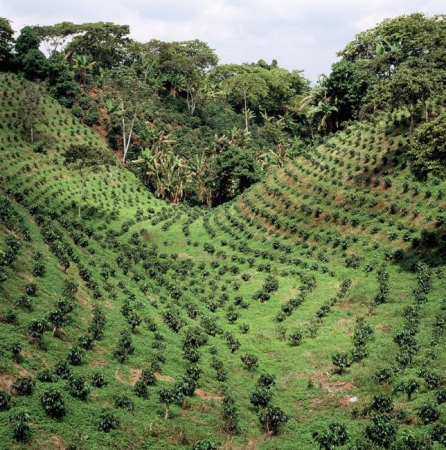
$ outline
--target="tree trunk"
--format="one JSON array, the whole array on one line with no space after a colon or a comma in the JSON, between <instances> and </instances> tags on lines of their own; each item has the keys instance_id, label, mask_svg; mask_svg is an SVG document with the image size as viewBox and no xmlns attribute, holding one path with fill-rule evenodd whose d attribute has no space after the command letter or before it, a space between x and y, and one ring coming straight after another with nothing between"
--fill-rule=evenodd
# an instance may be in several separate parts
<instances>
[{"instance_id":1,"label":"tree trunk","mask_svg":"<svg viewBox=\"0 0 446 450\"><path fill-rule=\"evenodd\" d=\"M247 101L247 95L245 91L244 96L244 101L245 119L245 127L247 133L249 131L248 118Z\"/></svg>"},{"instance_id":2,"label":"tree trunk","mask_svg":"<svg viewBox=\"0 0 446 450\"><path fill-rule=\"evenodd\" d=\"M414 113L410 112L410 121L409 138L409 142L413 141L412 140L412 136L414 127L414 119L413 114Z\"/></svg>"},{"instance_id":3,"label":"tree trunk","mask_svg":"<svg viewBox=\"0 0 446 450\"><path fill-rule=\"evenodd\" d=\"M122 162L125 164L128 151L131 142L131 138L133 130L134 123L136 118L137 111L136 106L133 116L132 120L130 124L130 128L127 136L126 133L125 114L124 103L122 103L122 109L123 117L122 115L123 135L123 157Z\"/></svg>"}]
</instances>

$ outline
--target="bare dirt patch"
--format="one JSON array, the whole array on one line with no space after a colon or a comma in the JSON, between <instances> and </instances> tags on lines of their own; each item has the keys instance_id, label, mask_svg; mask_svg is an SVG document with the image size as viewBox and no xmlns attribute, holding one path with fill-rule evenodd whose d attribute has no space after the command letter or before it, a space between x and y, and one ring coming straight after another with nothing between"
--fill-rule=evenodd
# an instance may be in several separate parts
<instances>
[{"instance_id":1,"label":"bare dirt patch","mask_svg":"<svg viewBox=\"0 0 446 450\"><path fill-rule=\"evenodd\" d=\"M119 372L119 368L118 367L115 371L115 378L119 381L124 384L129 384Z\"/></svg>"},{"instance_id":2,"label":"bare dirt patch","mask_svg":"<svg viewBox=\"0 0 446 450\"><path fill-rule=\"evenodd\" d=\"M14 363L14 367L15 366L20 377L31 376L32 374L33 373L16 363Z\"/></svg>"},{"instance_id":3,"label":"bare dirt patch","mask_svg":"<svg viewBox=\"0 0 446 450\"><path fill-rule=\"evenodd\" d=\"M173 377L159 374L158 372L155 372L155 376L157 380L162 381L168 382L172 383L176 381L175 380Z\"/></svg>"},{"instance_id":4,"label":"bare dirt patch","mask_svg":"<svg viewBox=\"0 0 446 450\"><path fill-rule=\"evenodd\" d=\"M350 310L354 309L356 305L350 300L344 300L340 302L339 302L335 305L335 309L342 311Z\"/></svg>"},{"instance_id":5,"label":"bare dirt patch","mask_svg":"<svg viewBox=\"0 0 446 450\"><path fill-rule=\"evenodd\" d=\"M221 401L223 398L223 396L219 395L212 395L209 393L201 389L196 389L194 392L196 395L203 399L208 400L216 400Z\"/></svg>"},{"instance_id":6,"label":"bare dirt patch","mask_svg":"<svg viewBox=\"0 0 446 450\"><path fill-rule=\"evenodd\" d=\"M336 394L340 392L349 391L356 388L352 383L346 382L336 382L332 383L322 382L324 383L320 383L320 387L325 391L330 394Z\"/></svg>"},{"instance_id":7,"label":"bare dirt patch","mask_svg":"<svg viewBox=\"0 0 446 450\"><path fill-rule=\"evenodd\" d=\"M133 386L140 377L142 372L142 370L141 369L131 368L128 370L128 375L126 376L120 373L120 368L118 367L115 371L115 378L122 383L125 384Z\"/></svg>"},{"instance_id":8,"label":"bare dirt patch","mask_svg":"<svg viewBox=\"0 0 446 450\"><path fill-rule=\"evenodd\" d=\"M385 323L381 323L377 325L376 324L376 329L384 333L384 334L388 334L391 330L392 328L389 324Z\"/></svg>"},{"instance_id":9,"label":"bare dirt patch","mask_svg":"<svg viewBox=\"0 0 446 450\"><path fill-rule=\"evenodd\" d=\"M52 448L55 449L65 449L65 445L63 445L63 439L61 436L57 435L53 435L51 436L53 443Z\"/></svg>"},{"instance_id":10,"label":"bare dirt patch","mask_svg":"<svg viewBox=\"0 0 446 450\"><path fill-rule=\"evenodd\" d=\"M79 287L78 292L77 299L81 306L91 309L91 302L88 300L86 299L89 299L89 296L87 292L81 287Z\"/></svg>"},{"instance_id":11,"label":"bare dirt patch","mask_svg":"<svg viewBox=\"0 0 446 450\"><path fill-rule=\"evenodd\" d=\"M1 388L10 392L11 392L11 387L14 381L14 377L12 375L6 374L0 374L0 388Z\"/></svg>"},{"instance_id":12,"label":"bare dirt patch","mask_svg":"<svg viewBox=\"0 0 446 450\"><path fill-rule=\"evenodd\" d=\"M107 361L103 359L97 359L99 360L95 360L90 363L91 366L105 366L107 365Z\"/></svg>"},{"instance_id":13,"label":"bare dirt patch","mask_svg":"<svg viewBox=\"0 0 446 450\"><path fill-rule=\"evenodd\" d=\"M131 383L133 386L140 377L142 373L142 370L140 369L134 369L132 368L128 371L130 372L130 377Z\"/></svg>"}]
</instances>

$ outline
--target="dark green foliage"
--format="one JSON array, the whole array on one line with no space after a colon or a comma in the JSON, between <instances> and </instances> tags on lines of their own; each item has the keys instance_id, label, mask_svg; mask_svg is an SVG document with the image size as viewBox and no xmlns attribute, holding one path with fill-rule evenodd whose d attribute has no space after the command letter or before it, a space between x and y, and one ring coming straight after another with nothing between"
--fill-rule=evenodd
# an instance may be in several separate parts
<instances>
[{"instance_id":1,"label":"dark green foliage","mask_svg":"<svg viewBox=\"0 0 446 450\"><path fill-rule=\"evenodd\" d=\"M265 388L269 389L274 386L276 382L276 378L274 375L268 374L262 374L257 381L257 387L260 388Z\"/></svg>"},{"instance_id":2,"label":"dark green foliage","mask_svg":"<svg viewBox=\"0 0 446 450\"><path fill-rule=\"evenodd\" d=\"M185 371L187 377L193 379L191 380L197 381L199 380L202 374L202 371L197 365L193 364L188 364Z\"/></svg>"},{"instance_id":3,"label":"dark green foliage","mask_svg":"<svg viewBox=\"0 0 446 450\"><path fill-rule=\"evenodd\" d=\"M93 315L92 322L88 330L92 335L95 340L101 340L103 336L103 332L106 322L106 317L104 312L102 308L96 305L93 309Z\"/></svg>"},{"instance_id":4,"label":"dark green foliage","mask_svg":"<svg viewBox=\"0 0 446 450\"><path fill-rule=\"evenodd\" d=\"M46 269L45 265L42 260L38 260L34 262L32 270L32 274L37 277L44 277L46 273Z\"/></svg>"},{"instance_id":5,"label":"dark green foliage","mask_svg":"<svg viewBox=\"0 0 446 450\"><path fill-rule=\"evenodd\" d=\"M197 383L195 379L186 375L180 378L175 384L174 389L178 394L180 398L184 396L186 396L190 397L194 395L195 390L197 386Z\"/></svg>"},{"instance_id":6,"label":"dark green foliage","mask_svg":"<svg viewBox=\"0 0 446 450\"><path fill-rule=\"evenodd\" d=\"M14 426L12 431L13 437L17 442L21 442L26 443L31 439L32 435L31 429L28 423L31 419L28 413L24 412L18 412L10 415L10 420Z\"/></svg>"},{"instance_id":7,"label":"dark green foliage","mask_svg":"<svg viewBox=\"0 0 446 450\"><path fill-rule=\"evenodd\" d=\"M232 354L240 348L240 341L234 337L232 333L228 332L225 336L227 346L231 352Z\"/></svg>"},{"instance_id":8,"label":"dark green foliage","mask_svg":"<svg viewBox=\"0 0 446 450\"><path fill-rule=\"evenodd\" d=\"M384 303L388 301L390 290L389 281L389 276L388 271L384 268L377 271L379 285L378 292L374 300L377 305Z\"/></svg>"},{"instance_id":9,"label":"dark green foliage","mask_svg":"<svg viewBox=\"0 0 446 450\"><path fill-rule=\"evenodd\" d=\"M411 378L403 380L398 384L394 387L394 392L397 393L404 393L407 395L407 399L409 402L412 398L412 395L419 390L420 386L421 386L419 381L415 379Z\"/></svg>"},{"instance_id":10,"label":"dark green foliage","mask_svg":"<svg viewBox=\"0 0 446 450\"><path fill-rule=\"evenodd\" d=\"M64 310L60 308L56 308L58 309L54 309L48 313L47 318L48 323L52 325L53 327L53 334L58 330L70 322Z\"/></svg>"},{"instance_id":11,"label":"dark green foliage","mask_svg":"<svg viewBox=\"0 0 446 450\"><path fill-rule=\"evenodd\" d=\"M35 297L36 296L38 291L38 287L37 284L33 283L29 283L25 285L25 294L31 297Z\"/></svg>"},{"instance_id":12,"label":"dark green foliage","mask_svg":"<svg viewBox=\"0 0 446 450\"><path fill-rule=\"evenodd\" d=\"M368 439L374 444L385 448L389 448L395 440L398 427L393 419L386 415L380 414L376 414L371 418L371 423L366 426L364 433L367 439Z\"/></svg>"},{"instance_id":13,"label":"dark green foliage","mask_svg":"<svg viewBox=\"0 0 446 450\"><path fill-rule=\"evenodd\" d=\"M193 445L192 450L217 450L218 448L218 444L211 440L204 440L198 442Z\"/></svg>"},{"instance_id":14,"label":"dark green foliage","mask_svg":"<svg viewBox=\"0 0 446 450\"><path fill-rule=\"evenodd\" d=\"M14 31L11 27L11 21L5 18L1 17L0 20L0 70L7 69L13 57L13 53L12 53L14 41Z\"/></svg>"},{"instance_id":15,"label":"dark green foliage","mask_svg":"<svg viewBox=\"0 0 446 450\"><path fill-rule=\"evenodd\" d=\"M119 427L120 423L119 419L112 413L110 412L105 412L100 415L97 427L99 431L107 432L111 431L111 430Z\"/></svg>"},{"instance_id":16,"label":"dark green foliage","mask_svg":"<svg viewBox=\"0 0 446 450\"><path fill-rule=\"evenodd\" d=\"M222 400L223 408L223 419L225 423L223 427L225 432L231 435L237 435L241 430L238 424L238 412L237 408L235 404L235 400L230 395L226 394Z\"/></svg>"},{"instance_id":17,"label":"dark green foliage","mask_svg":"<svg viewBox=\"0 0 446 450\"><path fill-rule=\"evenodd\" d=\"M33 319L29 325L28 328L28 335L35 340L36 344L39 345L44 333L48 329L48 325L46 321L45 320Z\"/></svg>"},{"instance_id":18,"label":"dark green foliage","mask_svg":"<svg viewBox=\"0 0 446 450\"><path fill-rule=\"evenodd\" d=\"M302 332L298 331L295 331L291 333L288 338L289 344L292 346L298 346L302 343L303 337L303 336Z\"/></svg>"},{"instance_id":19,"label":"dark green foliage","mask_svg":"<svg viewBox=\"0 0 446 450\"><path fill-rule=\"evenodd\" d=\"M169 328L175 332L177 332L183 327L184 323L183 319L180 316L180 314L178 310L172 309L168 311L167 311L162 314L164 322L169 326Z\"/></svg>"},{"instance_id":20,"label":"dark green foliage","mask_svg":"<svg viewBox=\"0 0 446 450\"><path fill-rule=\"evenodd\" d=\"M64 163L77 169L91 168L100 165L113 163L110 154L104 150L104 149L83 144L71 144L65 151L63 155L64 157Z\"/></svg>"},{"instance_id":21,"label":"dark green foliage","mask_svg":"<svg viewBox=\"0 0 446 450\"><path fill-rule=\"evenodd\" d=\"M197 327L186 330L186 334L183 343L183 349L190 348L197 348L203 346L207 343L208 338L202 328Z\"/></svg>"},{"instance_id":22,"label":"dark green foliage","mask_svg":"<svg viewBox=\"0 0 446 450\"><path fill-rule=\"evenodd\" d=\"M144 399L148 398L149 393L147 387L147 383L143 380L138 380L135 384L133 389L136 395L141 398L145 398Z\"/></svg>"},{"instance_id":23,"label":"dark green foliage","mask_svg":"<svg viewBox=\"0 0 446 450\"><path fill-rule=\"evenodd\" d=\"M67 358L70 364L77 366L82 364L85 356L85 351L81 349L78 347L72 347L68 353Z\"/></svg>"},{"instance_id":24,"label":"dark green foliage","mask_svg":"<svg viewBox=\"0 0 446 450\"><path fill-rule=\"evenodd\" d=\"M228 200L241 193L254 183L260 180L260 168L258 163L255 159L251 150L240 148L235 146L231 146L218 156L217 161L218 173L216 178L219 185L218 191L219 195L218 201L220 202Z\"/></svg>"},{"instance_id":25,"label":"dark green foliage","mask_svg":"<svg viewBox=\"0 0 446 450\"><path fill-rule=\"evenodd\" d=\"M407 433L402 435L400 439L392 446L392 450L432 450L433 448L432 440L426 435L420 437L416 437L411 434Z\"/></svg>"},{"instance_id":26,"label":"dark green foliage","mask_svg":"<svg viewBox=\"0 0 446 450\"><path fill-rule=\"evenodd\" d=\"M13 384L12 387L16 393L17 395L26 396L32 395L35 385L35 381L29 377L20 377L15 379Z\"/></svg>"},{"instance_id":27,"label":"dark green foliage","mask_svg":"<svg viewBox=\"0 0 446 450\"><path fill-rule=\"evenodd\" d=\"M429 390L435 390L439 388L442 385L443 381L442 377L436 373L428 370L421 372L420 376L424 379L426 388Z\"/></svg>"},{"instance_id":28,"label":"dark green foliage","mask_svg":"<svg viewBox=\"0 0 446 450\"><path fill-rule=\"evenodd\" d=\"M132 400L127 396L124 395L116 399L115 403L115 407L121 409L123 409L130 412L134 410L134 404Z\"/></svg>"},{"instance_id":29,"label":"dark green foliage","mask_svg":"<svg viewBox=\"0 0 446 450\"><path fill-rule=\"evenodd\" d=\"M94 342L92 336L88 335L84 335L80 337L79 336L78 343L79 347L80 347L86 350L91 350L93 346Z\"/></svg>"},{"instance_id":30,"label":"dark green foliage","mask_svg":"<svg viewBox=\"0 0 446 450\"><path fill-rule=\"evenodd\" d=\"M26 309L30 311L32 310L33 301L32 300L27 294L22 294L16 299L15 304L15 306L19 308Z\"/></svg>"},{"instance_id":31,"label":"dark green foliage","mask_svg":"<svg viewBox=\"0 0 446 450\"><path fill-rule=\"evenodd\" d=\"M245 354L240 356L240 358L243 363L248 371L252 372L254 368L258 366L258 357L254 355L250 354Z\"/></svg>"},{"instance_id":32,"label":"dark green foliage","mask_svg":"<svg viewBox=\"0 0 446 450\"><path fill-rule=\"evenodd\" d=\"M107 382L105 376L102 372L97 372L93 373L91 381L92 386L99 388L103 387L107 385Z\"/></svg>"},{"instance_id":33,"label":"dark green foliage","mask_svg":"<svg viewBox=\"0 0 446 450\"><path fill-rule=\"evenodd\" d=\"M47 62L45 56L39 49L40 39L32 28L27 26L22 29L20 34L17 39L15 47L16 52L15 61L18 65L20 69L24 73L25 77L31 80L43 79L45 77L47 69Z\"/></svg>"},{"instance_id":34,"label":"dark green foliage","mask_svg":"<svg viewBox=\"0 0 446 450\"><path fill-rule=\"evenodd\" d=\"M73 373L71 367L69 366L67 361L59 361L55 366L54 371L56 375L63 379L69 379L72 377Z\"/></svg>"},{"instance_id":35,"label":"dark green foliage","mask_svg":"<svg viewBox=\"0 0 446 450\"><path fill-rule=\"evenodd\" d=\"M65 406L64 401L62 395L59 390L55 389L49 389L43 394L40 400L41 404L44 409L45 413L54 418L58 419L62 418L65 414Z\"/></svg>"},{"instance_id":36,"label":"dark green foliage","mask_svg":"<svg viewBox=\"0 0 446 450\"><path fill-rule=\"evenodd\" d=\"M121 333L119 342L117 348L114 350L113 355L119 362L123 363L128 360L129 356L134 353L134 348L131 335L127 330L123 330Z\"/></svg>"},{"instance_id":37,"label":"dark green foliage","mask_svg":"<svg viewBox=\"0 0 446 450\"><path fill-rule=\"evenodd\" d=\"M446 445L446 425L443 423L436 423L432 429L431 434L432 440L437 441L442 445Z\"/></svg>"},{"instance_id":38,"label":"dark green foliage","mask_svg":"<svg viewBox=\"0 0 446 450\"><path fill-rule=\"evenodd\" d=\"M338 368L338 372L342 374L346 368L350 367L351 363L351 362L347 353L341 352L336 352L332 357L332 363Z\"/></svg>"},{"instance_id":39,"label":"dark green foliage","mask_svg":"<svg viewBox=\"0 0 446 450\"><path fill-rule=\"evenodd\" d=\"M201 355L199 351L193 348L186 348L183 352L183 358L192 363L197 363L200 359Z\"/></svg>"},{"instance_id":40,"label":"dark green foliage","mask_svg":"<svg viewBox=\"0 0 446 450\"><path fill-rule=\"evenodd\" d=\"M390 413L393 409L393 402L391 398L391 397L386 394L382 393L374 394L372 402L370 406L371 410L376 412L383 413Z\"/></svg>"},{"instance_id":41,"label":"dark green foliage","mask_svg":"<svg viewBox=\"0 0 446 450\"><path fill-rule=\"evenodd\" d=\"M2 390L1 392L0 390L0 411L5 411L9 409L10 408L11 396L8 392Z\"/></svg>"},{"instance_id":42,"label":"dark green foliage","mask_svg":"<svg viewBox=\"0 0 446 450\"><path fill-rule=\"evenodd\" d=\"M436 398L437 404L441 404L446 403L446 388L441 388L436 394Z\"/></svg>"},{"instance_id":43,"label":"dark green foliage","mask_svg":"<svg viewBox=\"0 0 446 450\"><path fill-rule=\"evenodd\" d=\"M143 368L141 375L140 380L144 382L147 385L154 385L156 382L156 378L154 372L152 368L144 369Z\"/></svg>"},{"instance_id":44,"label":"dark green foliage","mask_svg":"<svg viewBox=\"0 0 446 450\"><path fill-rule=\"evenodd\" d=\"M432 404L426 404L421 406L418 408L417 414L419 418L424 425L434 422L436 422L440 417L440 412L438 408L434 405Z\"/></svg>"},{"instance_id":45,"label":"dark green foliage","mask_svg":"<svg viewBox=\"0 0 446 450\"><path fill-rule=\"evenodd\" d=\"M72 396L85 401L90 391L90 387L88 386L86 381L83 377L79 376L80 377L73 377L68 380L68 387L69 391Z\"/></svg>"},{"instance_id":46,"label":"dark green foliage","mask_svg":"<svg viewBox=\"0 0 446 450\"><path fill-rule=\"evenodd\" d=\"M315 431L312 436L319 446L320 449L327 450L331 450L338 446L342 446L346 444L349 439L349 435L346 427L343 423L335 422L329 424L328 429L322 432Z\"/></svg>"},{"instance_id":47,"label":"dark green foliage","mask_svg":"<svg viewBox=\"0 0 446 450\"><path fill-rule=\"evenodd\" d=\"M287 415L283 412L281 408L274 406L270 406L265 409L259 412L259 420L262 427L266 432L268 434L274 435L278 434L282 427L287 423L289 419Z\"/></svg>"},{"instance_id":48,"label":"dark green foliage","mask_svg":"<svg viewBox=\"0 0 446 450\"><path fill-rule=\"evenodd\" d=\"M253 391L250 397L250 403L254 406L260 408L258 409L264 408L268 405L272 397L272 394L269 388L263 387L257 387L255 391Z\"/></svg>"},{"instance_id":49,"label":"dark green foliage","mask_svg":"<svg viewBox=\"0 0 446 450\"><path fill-rule=\"evenodd\" d=\"M58 380L58 376L52 371L49 369L44 369L37 373L37 378L40 382L51 383L55 382Z\"/></svg>"},{"instance_id":50,"label":"dark green foliage","mask_svg":"<svg viewBox=\"0 0 446 450\"><path fill-rule=\"evenodd\" d=\"M174 389L163 389L158 392L160 402L165 404L166 409L164 418L167 420L169 416L169 411L170 405L176 402L178 402L179 398L179 394L181 397L181 394Z\"/></svg>"},{"instance_id":51,"label":"dark green foliage","mask_svg":"<svg viewBox=\"0 0 446 450\"><path fill-rule=\"evenodd\" d=\"M438 117L424 124L418 129L411 142L411 146L409 154L411 170L415 177L420 180L425 181L430 173L441 178L446 178L446 139L444 134L444 130L446 123L446 113L442 112Z\"/></svg>"}]
</instances>

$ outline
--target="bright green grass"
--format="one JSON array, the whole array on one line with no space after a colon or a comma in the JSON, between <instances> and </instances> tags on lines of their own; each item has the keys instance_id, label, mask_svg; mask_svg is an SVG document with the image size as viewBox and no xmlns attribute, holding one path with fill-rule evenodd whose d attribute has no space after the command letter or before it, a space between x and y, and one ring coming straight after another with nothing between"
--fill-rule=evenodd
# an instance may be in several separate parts
<instances>
[{"instance_id":1,"label":"bright green grass","mask_svg":"<svg viewBox=\"0 0 446 450\"><path fill-rule=\"evenodd\" d=\"M392 392L392 386L405 376L419 377L423 387L408 403L404 395L394 397L395 408L407 411L408 419L399 425L399 434L409 431L419 436L426 435L433 427L417 425L416 407L433 400L435 392L427 390L418 374L422 365L445 377L444 335L434 347L436 357L428 359L434 322L445 294L444 259L435 249L424 251L435 267L431 272L433 286L427 303L420 305L420 326L416 338L420 346L412 365L394 377L391 383L379 385L372 378L377 369L394 366L398 348L392 337L403 327L402 308L415 303L411 293L418 283L411 265L420 259L420 253L412 248L411 239L420 237L423 229L435 230L436 217L445 212L444 183L418 184L410 178L407 168L401 169L405 136L388 134L384 125L359 124L349 133L340 133L314 153L300 157L246 192L240 200L213 210L198 210L179 205L168 205L156 199L142 187L133 174L118 165L85 174L86 186L83 190L81 175L62 166L62 152L68 143L87 142L103 147L103 140L48 97L43 97L47 126L38 128L37 139L48 144L47 154L37 154L14 126L13 113L20 96L21 84L15 76L0 73L0 86L8 89L8 97L0 96L0 147L1 195L8 195L18 213L25 217L32 240L23 242L17 261L6 269L8 280L0 284L1 313L14 308L19 325L1 323L0 389L8 389L16 376L34 376L43 368L53 368L89 329L93 305L101 305L107 318L104 335L86 355L83 365L72 367L74 374L90 380L93 372L102 371L108 383L104 388L92 388L86 402L71 397L64 379L53 384L37 382L32 397L14 396L10 412L0 412L0 448L21 448L12 438L11 412L26 410L31 416L32 440L22 448L46 448L74 445L81 449L123 448L190 448L197 440L210 438L230 449L315 449L312 431L325 429L333 420L345 423L353 440L360 438L369 419L351 420L352 409L366 407L376 392ZM199 326L202 316L215 318L218 325L240 342L240 348L231 354L223 334L208 337L198 364L202 372L198 390L184 409L173 404L168 421L164 421L164 405L157 399L160 388L171 388L184 372L187 364L181 347L187 328ZM65 279L74 280L79 286L70 324L54 337L47 331L38 350L26 334L31 319L44 317L61 297ZM248 401L259 374L272 373L277 379L271 404L282 407L290 419L278 437L267 437L259 425L256 409ZM143 318L152 320L164 338L163 349L151 348L156 336L144 322L131 334L135 351L123 365L112 356L122 330L130 328L120 310L132 293L131 307ZM330 357L337 351L350 352L357 317L363 317L374 330L374 339L367 344L368 356L341 374L336 373ZM43 240L36 214L29 214L36 207L55 218L50 221L79 258L65 273ZM131 389L142 369L148 367L157 353L165 356L156 386L149 386L149 399L139 399ZM38 399L50 385L59 388L65 398L67 414L60 422L45 416ZM233 438L224 432L221 399L225 391L235 398L241 432ZM304 277L314 277L315 288L304 295L304 302L280 323L275 319L286 301L299 296ZM389 274L389 302L371 309L378 288L377 271L384 264ZM36 282L38 289L31 312L14 307L14 303L28 282ZM252 298L270 274L279 281L279 289L264 303ZM97 431L98 417L104 410L111 411L120 419L120 427L107 433ZM335 298L344 279L353 281L349 289L320 320L315 316L328 300ZM163 312L177 309L185 326L176 334L163 322ZM41 251L47 272L42 278L32 276L33 254ZM223 364L228 379L219 383L211 365L211 349ZM117 397L127 395L135 403L134 413L114 408ZM239 358L244 353L258 356L258 366L250 375ZM169 270L160 277L158 268L149 276L143 263L169 264ZM297 329L305 335L300 347L289 346L288 336ZM97 288L79 278L79 263L90 271ZM17 363L11 359L10 345L20 341L23 350ZM0 228L0 248L4 247L5 236L18 233L2 224ZM156 249L147 260L133 258L145 244L147 250ZM346 259L354 254L360 258L356 269L346 267ZM184 305L193 304L197 310L197 319L189 318ZM231 308L240 315L233 324L225 317ZM118 256L128 261L127 275L118 265ZM367 165L372 182L365 184L363 167ZM402 261L390 260L396 249L402 251ZM399 210L393 215L386 209L396 202ZM182 262L192 260L193 267L182 271ZM117 272L106 279L101 273L112 268ZM76 232L88 245L75 245ZM239 324L249 324L249 332L243 335ZM204 250L210 243L216 251L212 255ZM246 307L233 303L239 295ZM391 187L383 185L386 176L391 179ZM381 166L383 155L388 157L388 165ZM182 294L172 295L172 285ZM309 214L300 206L312 206ZM445 405L439 406L444 421ZM323 211L315 217L317 206ZM353 405L348 399L358 397Z\"/></svg>"}]
</instances>

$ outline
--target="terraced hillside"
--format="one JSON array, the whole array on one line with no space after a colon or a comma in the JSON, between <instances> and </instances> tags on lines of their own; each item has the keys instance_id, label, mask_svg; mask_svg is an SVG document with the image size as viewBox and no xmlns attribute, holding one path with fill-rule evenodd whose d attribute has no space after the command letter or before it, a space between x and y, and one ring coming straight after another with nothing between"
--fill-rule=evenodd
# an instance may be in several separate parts
<instances>
[{"instance_id":1,"label":"terraced hillside","mask_svg":"<svg viewBox=\"0 0 446 450\"><path fill-rule=\"evenodd\" d=\"M33 144L17 124L26 84L11 74L0 74L0 232L0 279L2 351L0 355L0 441L4 448L188 448L263 449L366 448L444 448L446 411L444 335L446 303L445 254L446 183L432 178L422 185L411 178L405 158L408 142L404 117L392 117L375 124L361 123L333 136L324 146L309 150L244 193L238 200L212 210L164 203L152 197L132 174L117 164L76 170L64 164L64 151L72 144L86 144L100 152L105 148L103 140L43 93L37 104L43 115L37 118Z\"/></svg>"}]
</instances>

